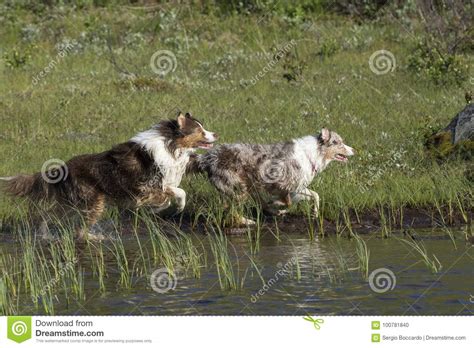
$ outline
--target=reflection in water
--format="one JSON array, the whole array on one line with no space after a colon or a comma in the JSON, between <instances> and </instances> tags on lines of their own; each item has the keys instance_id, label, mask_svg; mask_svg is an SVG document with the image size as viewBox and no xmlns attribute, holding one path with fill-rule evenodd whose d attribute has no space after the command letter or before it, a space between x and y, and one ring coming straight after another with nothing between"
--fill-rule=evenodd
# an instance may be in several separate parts
<instances>
[{"instance_id":1,"label":"reflection in water","mask_svg":"<svg viewBox=\"0 0 474 348\"><path fill-rule=\"evenodd\" d=\"M420 231L417 236L424 236L423 244L430 256L435 255L443 267L434 275L426 265L419 253L395 238L383 239L373 235L363 236L370 253L369 263L369 274L382 268L394 273L393 283L379 291L374 291L360 269L355 239L330 237L309 241L306 234L281 235L280 242L268 232L261 240L260 250L252 255L249 250L247 237L237 236L228 237L228 250L237 289L231 290L221 290L217 267L206 236L195 236L192 241L206 252L204 265L199 266L199 270L179 269L179 274L167 274L167 280L174 283L164 291L155 291L150 284L150 275L134 278L129 290L120 286L117 262L113 255L105 253L104 258L108 276L105 280L105 291L99 291L98 281L88 265L84 263L84 278L85 298L84 302L67 301L59 295L55 310L55 314L75 314L194 315L218 314L233 315L411 315L469 314L474 308L472 291L473 259L472 247L458 238L456 250L450 240L433 231ZM129 259L136 260L137 240L131 236L124 244ZM30 303L25 303L22 313L35 313ZM2 253L11 248L5 243L1 243ZM163 265L157 265L152 270L163 270ZM151 247L144 240L141 248ZM162 279L155 279L155 286L159 286ZM129 267L138 267L131 261ZM88 262L86 257L80 262Z\"/></svg>"}]
</instances>

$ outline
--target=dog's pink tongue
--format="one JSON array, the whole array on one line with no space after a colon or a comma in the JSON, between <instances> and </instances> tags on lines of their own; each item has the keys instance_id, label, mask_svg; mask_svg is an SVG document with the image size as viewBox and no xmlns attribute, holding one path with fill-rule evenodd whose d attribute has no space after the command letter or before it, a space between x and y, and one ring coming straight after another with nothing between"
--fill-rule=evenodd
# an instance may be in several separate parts
<instances>
[{"instance_id":1,"label":"dog's pink tongue","mask_svg":"<svg viewBox=\"0 0 474 348\"><path fill-rule=\"evenodd\" d=\"M335 159L342 162L346 163L348 160L348 158L344 156L340 155L336 155L336 158Z\"/></svg>"}]
</instances>

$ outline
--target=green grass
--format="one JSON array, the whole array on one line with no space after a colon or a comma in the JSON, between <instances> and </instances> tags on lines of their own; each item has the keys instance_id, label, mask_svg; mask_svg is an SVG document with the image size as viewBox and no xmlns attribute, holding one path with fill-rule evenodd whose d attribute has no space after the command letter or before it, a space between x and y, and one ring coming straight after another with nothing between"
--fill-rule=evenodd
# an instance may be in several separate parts
<instances>
[{"instance_id":1,"label":"green grass","mask_svg":"<svg viewBox=\"0 0 474 348\"><path fill-rule=\"evenodd\" d=\"M421 260L429 270L433 273L438 273L442 269L442 265L434 253L430 256L425 246L422 241L418 242L413 239L397 239L402 243L406 244L420 256Z\"/></svg>"},{"instance_id":2,"label":"green grass","mask_svg":"<svg viewBox=\"0 0 474 348\"><path fill-rule=\"evenodd\" d=\"M239 284L237 276L235 273L232 259L228 245L228 241L225 235L219 233L214 235L209 235L209 243L214 259L220 286L224 290L236 290Z\"/></svg>"}]
</instances>

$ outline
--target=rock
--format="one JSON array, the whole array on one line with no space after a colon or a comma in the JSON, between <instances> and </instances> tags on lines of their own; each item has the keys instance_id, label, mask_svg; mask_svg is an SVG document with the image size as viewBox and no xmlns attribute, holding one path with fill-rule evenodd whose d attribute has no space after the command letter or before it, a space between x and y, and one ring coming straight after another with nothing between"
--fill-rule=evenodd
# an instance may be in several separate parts
<instances>
[{"instance_id":1,"label":"rock","mask_svg":"<svg viewBox=\"0 0 474 348\"><path fill-rule=\"evenodd\" d=\"M443 131L448 131L452 133L452 143L456 144L460 141L469 140L474 141L474 104L468 104L462 111L458 113L450 123Z\"/></svg>"},{"instance_id":2,"label":"rock","mask_svg":"<svg viewBox=\"0 0 474 348\"><path fill-rule=\"evenodd\" d=\"M429 154L434 155L437 159L444 160L453 157L458 157L467 160L472 160L474 152L474 104L469 104L460 112L454 117L447 127L428 138L426 144L425 144Z\"/></svg>"}]
</instances>

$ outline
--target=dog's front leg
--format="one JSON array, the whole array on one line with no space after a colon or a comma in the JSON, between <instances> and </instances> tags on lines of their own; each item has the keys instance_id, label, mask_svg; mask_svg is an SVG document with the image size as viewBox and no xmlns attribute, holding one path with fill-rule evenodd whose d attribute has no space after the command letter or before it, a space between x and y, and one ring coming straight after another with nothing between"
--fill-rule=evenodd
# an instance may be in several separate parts
<instances>
[{"instance_id":1,"label":"dog's front leg","mask_svg":"<svg viewBox=\"0 0 474 348\"><path fill-rule=\"evenodd\" d=\"M183 211L185 207L186 201L186 193L183 189L175 187L168 187L168 190L172 192L175 201L177 206L177 213L179 213Z\"/></svg>"},{"instance_id":2,"label":"dog's front leg","mask_svg":"<svg viewBox=\"0 0 474 348\"><path fill-rule=\"evenodd\" d=\"M295 193L292 194L292 201L296 203L302 201L313 200L314 204L314 214L318 214L320 202L319 194L307 188L299 192Z\"/></svg>"},{"instance_id":3,"label":"dog's front leg","mask_svg":"<svg viewBox=\"0 0 474 348\"><path fill-rule=\"evenodd\" d=\"M279 199L275 200L270 204L273 206L267 206L266 208L271 214L280 216L285 215L288 211L287 209L291 206L292 202L292 199L291 194L287 193L283 193L285 194L281 194Z\"/></svg>"},{"instance_id":4,"label":"dog's front leg","mask_svg":"<svg viewBox=\"0 0 474 348\"><path fill-rule=\"evenodd\" d=\"M152 209L151 209L153 213L157 214L167 209L171 206L171 201L172 200L168 199L163 203L162 202L158 205L156 205L152 206Z\"/></svg>"}]
</instances>

